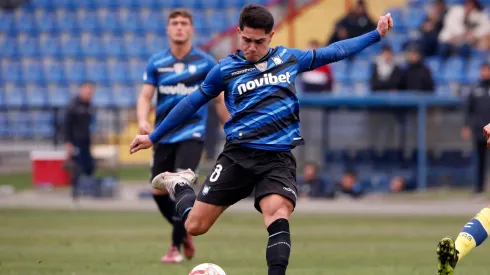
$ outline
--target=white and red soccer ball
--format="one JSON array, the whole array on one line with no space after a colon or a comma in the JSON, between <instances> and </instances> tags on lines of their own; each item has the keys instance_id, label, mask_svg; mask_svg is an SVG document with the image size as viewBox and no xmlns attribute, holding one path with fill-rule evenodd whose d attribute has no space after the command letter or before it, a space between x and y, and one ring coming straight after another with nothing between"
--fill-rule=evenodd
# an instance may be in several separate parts
<instances>
[{"instance_id":1,"label":"white and red soccer ball","mask_svg":"<svg viewBox=\"0 0 490 275\"><path fill-rule=\"evenodd\" d=\"M189 275L226 275L226 274L222 268L215 264L209 263L203 263L193 268Z\"/></svg>"}]
</instances>

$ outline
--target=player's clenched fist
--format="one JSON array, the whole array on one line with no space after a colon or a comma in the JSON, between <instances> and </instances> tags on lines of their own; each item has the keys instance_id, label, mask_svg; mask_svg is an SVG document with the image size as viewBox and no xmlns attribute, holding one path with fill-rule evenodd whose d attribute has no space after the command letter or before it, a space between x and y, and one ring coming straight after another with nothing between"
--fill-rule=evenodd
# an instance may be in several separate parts
<instances>
[{"instance_id":1,"label":"player's clenched fist","mask_svg":"<svg viewBox=\"0 0 490 275\"><path fill-rule=\"evenodd\" d=\"M382 37L384 37L387 33L389 30L393 28L393 20L390 13L387 14L383 16L380 16L380 18L378 22L377 29L381 36Z\"/></svg>"},{"instance_id":2,"label":"player's clenched fist","mask_svg":"<svg viewBox=\"0 0 490 275\"><path fill-rule=\"evenodd\" d=\"M149 148L153 145L151 141L148 136L149 135L137 135L133 140L130 145L130 153L132 154L140 150Z\"/></svg>"},{"instance_id":3,"label":"player's clenched fist","mask_svg":"<svg viewBox=\"0 0 490 275\"><path fill-rule=\"evenodd\" d=\"M487 147L489 147L490 149L490 123L484 127L484 134L487 140Z\"/></svg>"}]
</instances>

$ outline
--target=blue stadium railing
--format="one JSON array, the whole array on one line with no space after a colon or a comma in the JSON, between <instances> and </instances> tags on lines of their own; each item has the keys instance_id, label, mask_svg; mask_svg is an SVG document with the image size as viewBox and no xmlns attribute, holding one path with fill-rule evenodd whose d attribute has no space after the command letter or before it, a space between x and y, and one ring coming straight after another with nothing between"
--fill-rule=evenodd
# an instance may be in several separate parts
<instances>
[{"instance_id":1,"label":"blue stadium railing","mask_svg":"<svg viewBox=\"0 0 490 275\"><path fill-rule=\"evenodd\" d=\"M415 91L407 91L402 93L377 93L360 96L327 94L301 94L299 98L301 106L328 110L340 108L357 109L361 108L372 109L383 109L388 112L403 109L410 108L417 111L417 173L416 177L417 187L418 191L424 191L427 189L428 177L428 173L427 169L428 165L426 132L427 130L427 113L428 109L436 107L443 108L457 108L462 106L464 100L460 97L443 95L435 95L419 93Z\"/></svg>"}]
</instances>

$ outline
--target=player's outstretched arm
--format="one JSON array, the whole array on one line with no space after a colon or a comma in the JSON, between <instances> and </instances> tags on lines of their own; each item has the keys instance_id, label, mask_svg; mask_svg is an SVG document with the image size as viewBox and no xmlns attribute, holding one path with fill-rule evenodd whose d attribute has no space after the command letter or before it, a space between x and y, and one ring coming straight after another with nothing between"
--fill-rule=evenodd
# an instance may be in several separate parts
<instances>
[{"instance_id":1,"label":"player's outstretched arm","mask_svg":"<svg viewBox=\"0 0 490 275\"><path fill-rule=\"evenodd\" d=\"M384 37L393 26L393 20L390 13L380 17L378 22L377 29L357 37L336 42L324 48L316 49L310 68L311 69L323 66L327 64L341 60L359 52L372 45L380 41L381 38Z\"/></svg>"},{"instance_id":2,"label":"player's outstretched arm","mask_svg":"<svg viewBox=\"0 0 490 275\"><path fill-rule=\"evenodd\" d=\"M224 93L221 93L220 95L215 98L214 102L219 119L223 124L229 120L230 116L230 115L226 107L224 97Z\"/></svg>"},{"instance_id":3,"label":"player's outstretched arm","mask_svg":"<svg viewBox=\"0 0 490 275\"><path fill-rule=\"evenodd\" d=\"M153 144L157 142L170 131L189 120L201 107L220 94L223 89L221 74L219 65L216 65L209 73L201 86L195 91L180 101L169 113L161 123L154 131L154 132L148 135L139 135L134 138L130 145L130 153L134 153L142 149L150 148Z\"/></svg>"}]
</instances>

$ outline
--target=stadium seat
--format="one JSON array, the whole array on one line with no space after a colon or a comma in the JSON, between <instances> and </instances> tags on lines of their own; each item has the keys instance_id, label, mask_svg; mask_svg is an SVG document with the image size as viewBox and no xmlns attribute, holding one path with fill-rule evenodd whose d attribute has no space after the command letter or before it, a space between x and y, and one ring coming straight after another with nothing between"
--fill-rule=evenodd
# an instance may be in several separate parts
<instances>
[{"instance_id":1,"label":"stadium seat","mask_svg":"<svg viewBox=\"0 0 490 275\"><path fill-rule=\"evenodd\" d=\"M117 61L110 61L108 65L108 73L109 81L112 83L126 83L126 84L130 82L129 73L129 62Z\"/></svg>"},{"instance_id":2,"label":"stadium seat","mask_svg":"<svg viewBox=\"0 0 490 275\"><path fill-rule=\"evenodd\" d=\"M0 108L1 110L4 106L5 102L5 97L4 93L5 93L3 85L1 86L0 87ZM1 82L1 78L0 80Z\"/></svg>"},{"instance_id":3,"label":"stadium seat","mask_svg":"<svg viewBox=\"0 0 490 275\"><path fill-rule=\"evenodd\" d=\"M36 24L35 19L32 13L26 13L21 10L18 10L21 12L16 13L15 20L14 28L18 33L22 33L30 35L35 34L37 30L36 28Z\"/></svg>"},{"instance_id":4,"label":"stadium seat","mask_svg":"<svg viewBox=\"0 0 490 275\"><path fill-rule=\"evenodd\" d=\"M165 29L162 23L163 21L164 23L164 18L160 12L152 11L147 14L145 13L140 13L140 16L142 24L142 28L146 30L146 32L155 33L158 35L162 35L165 33Z\"/></svg>"},{"instance_id":5,"label":"stadium seat","mask_svg":"<svg viewBox=\"0 0 490 275\"><path fill-rule=\"evenodd\" d=\"M34 137L37 138L49 138L54 136L54 116L53 111L31 111L30 114L31 120L31 124L36 126L34 127Z\"/></svg>"},{"instance_id":6,"label":"stadium seat","mask_svg":"<svg viewBox=\"0 0 490 275\"><path fill-rule=\"evenodd\" d=\"M54 57L59 58L62 54L62 52L60 40L59 36L55 35L41 35L39 39L39 46L40 50L39 50L42 55L46 57Z\"/></svg>"},{"instance_id":7,"label":"stadium seat","mask_svg":"<svg viewBox=\"0 0 490 275\"><path fill-rule=\"evenodd\" d=\"M13 34L15 30L14 28L15 22L15 17L13 12L0 12L0 22L2 22L0 25L0 33L7 34Z\"/></svg>"},{"instance_id":8,"label":"stadium seat","mask_svg":"<svg viewBox=\"0 0 490 275\"><path fill-rule=\"evenodd\" d=\"M205 4L206 8L215 9L220 9L225 7L224 3L228 1L226 0L208 0L204 1L200 0L203 2L205 2Z\"/></svg>"},{"instance_id":9,"label":"stadium seat","mask_svg":"<svg viewBox=\"0 0 490 275\"><path fill-rule=\"evenodd\" d=\"M54 12L44 12L41 10L35 14L36 22L36 27L40 33L51 33L57 31L57 26L56 13Z\"/></svg>"},{"instance_id":10,"label":"stadium seat","mask_svg":"<svg viewBox=\"0 0 490 275\"><path fill-rule=\"evenodd\" d=\"M142 23L140 19L140 15L138 11L130 10L127 11L120 14L120 20L121 28L127 32L125 33L129 32L138 33L142 31Z\"/></svg>"},{"instance_id":11,"label":"stadium seat","mask_svg":"<svg viewBox=\"0 0 490 275\"><path fill-rule=\"evenodd\" d=\"M477 83L480 77L480 68L484 61L485 60L483 60L479 58L474 58L469 61L467 68L467 73L463 75L466 77L464 81L465 84L472 84Z\"/></svg>"},{"instance_id":12,"label":"stadium seat","mask_svg":"<svg viewBox=\"0 0 490 275\"><path fill-rule=\"evenodd\" d=\"M103 40L104 48L103 52L106 57L113 57L122 58L126 57L126 51L124 38L121 36L104 36Z\"/></svg>"},{"instance_id":13,"label":"stadium seat","mask_svg":"<svg viewBox=\"0 0 490 275\"><path fill-rule=\"evenodd\" d=\"M395 54L399 54L403 52L404 50L404 48L408 40L406 34L402 33L393 33L389 38L393 51Z\"/></svg>"},{"instance_id":14,"label":"stadium seat","mask_svg":"<svg viewBox=\"0 0 490 275\"><path fill-rule=\"evenodd\" d=\"M367 82L370 78L371 73L372 69L372 65L370 61L366 59L356 59L352 64L352 68L356 68L352 70L351 71L350 79L354 82L358 82L356 83L363 82Z\"/></svg>"},{"instance_id":15,"label":"stadium seat","mask_svg":"<svg viewBox=\"0 0 490 275\"><path fill-rule=\"evenodd\" d=\"M83 36L81 41L82 43L82 48L81 46L83 52L86 57L99 58L104 58L106 55L103 39L101 36L87 34Z\"/></svg>"},{"instance_id":16,"label":"stadium seat","mask_svg":"<svg viewBox=\"0 0 490 275\"><path fill-rule=\"evenodd\" d=\"M441 73L439 73L442 69L442 62L440 58L434 57L436 58L428 58L425 60L425 64L428 66L431 71L433 77L436 83L437 82L438 83L442 81L443 79L443 77Z\"/></svg>"},{"instance_id":17,"label":"stadium seat","mask_svg":"<svg viewBox=\"0 0 490 275\"><path fill-rule=\"evenodd\" d=\"M59 31L63 33L69 33L73 35L79 32L80 28L78 24L77 16L77 12L73 11L63 11L57 13L57 24L56 26L58 30Z\"/></svg>"},{"instance_id":18,"label":"stadium seat","mask_svg":"<svg viewBox=\"0 0 490 275\"><path fill-rule=\"evenodd\" d=\"M335 94L342 95L351 95L355 93L355 89L352 85L340 83L338 83L334 89Z\"/></svg>"},{"instance_id":19,"label":"stadium seat","mask_svg":"<svg viewBox=\"0 0 490 275\"><path fill-rule=\"evenodd\" d=\"M143 36L132 36L127 35L129 36L125 36L124 40L126 52L127 55L131 57L144 58L148 58L150 57L152 53L147 52L146 48L145 37Z\"/></svg>"},{"instance_id":20,"label":"stadium seat","mask_svg":"<svg viewBox=\"0 0 490 275\"><path fill-rule=\"evenodd\" d=\"M38 0L34 1L31 1L31 5L32 4L34 8L44 10L51 10L55 8L54 1L50 0Z\"/></svg>"},{"instance_id":21,"label":"stadium seat","mask_svg":"<svg viewBox=\"0 0 490 275\"><path fill-rule=\"evenodd\" d=\"M10 113L9 118L10 126L11 124L10 130L12 135L17 138L29 138L33 137L34 132L34 128L31 124L31 120L30 115L28 112L20 111L14 111Z\"/></svg>"},{"instance_id":22,"label":"stadium seat","mask_svg":"<svg viewBox=\"0 0 490 275\"><path fill-rule=\"evenodd\" d=\"M65 36L61 38L61 52L64 57L73 58L78 58L83 56L82 52L81 39L78 37L73 37Z\"/></svg>"},{"instance_id":23,"label":"stadium seat","mask_svg":"<svg viewBox=\"0 0 490 275\"><path fill-rule=\"evenodd\" d=\"M18 85L20 86L7 87L5 90L5 105L7 108L12 107L21 107L25 106L26 102L25 93L25 88L26 87Z\"/></svg>"},{"instance_id":24,"label":"stadium seat","mask_svg":"<svg viewBox=\"0 0 490 275\"><path fill-rule=\"evenodd\" d=\"M131 62L129 68L129 77L130 81L134 83L138 83L143 81L143 74L145 70L146 66L146 63L142 61L138 62Z\"/></svg>"},{"instance_id":25,"label":"stadium seat","mask_svg":"<svg viewBox=\"0 0 490 275\"><path fill-rule=\"evenodd\" d=\"M136 88L131 86L128 87L126 86L122 87L118 87L115 89L113 94L115 103L116 106L125 108L134 106L136 103L136 93L138 92Z\"/></svg>"},{"instance_id":26,"label":"stadium seat","mask_svg":"<svg viewBox=\"0 0 490 275\"><path fill-rule=\"evenodd\" d=\"M0 52L0 56L2 59L5 58L12 59L17 57L18 53L17 40L15 37L11 37L3 35L0 35L0 46L1 50Z\"/></svg>"},{"instance_id":27,"label":"stadium seat","mask_svg":"<svg viewBox=\"0 0 490 275\"><path fill-rule=\"evenodd\" d=\"M0 112L0 138L6 138L10 137L9 133L8 114L5 112Z\"/></svg>"},{"instance_id":28,"label":"stadium seat","mask_svg":"<svg viewBox=\"0 0 490 275\"><path fill-rule=\"evenodd\" d=\"M436 87L436 94L439 95L443 95L448 96L446 95L451 95L451 89L449 85L445 84L438 84Z\"/></svg>"},{"instance_id":29,"label":"stadium seat","mask_svg":"<svg viewBox=\"0 0 490 275\"><path fill-rule=\"evenodd\" d=\"M22 66L20 62L16 61L2 60L2 77L3 81L8 82L10 82L18 84L23 83Z\"/></svg>"},{"instance_id":30,"label":"stadium seat","mask_svg":"<svg viewBox=\"0 0 490 275\"><path fill-rule=\"evenodd\" d=\"M43 87L38 85L29 85L26 89L26 105L29 107L39 108L47 106L48 102L47 98L47 93L46 88Z\"/></svg>"},{"instance_id":31,"label":"stadium seat","mask_svg":"<svg viewBox=\"0 0 490 275\"><path fill-rule=\"evenodd\" d=\"M36 57L40 56L38 39L36 37L32 37L25 35L20 35L17 42L19 55L23 57Z\"/></svg>"},{"instance_id":32,"label":"stadium seat","mask_svg":"<svg viewBox=\"0 0 490 275\"><path fill-rule=\"evenodd\" d=\"M44 71L42 62L38 60L24 60L22 65L23 73L22 73L24 81L38 84L42 84L44 81Z\"/></svg>"},{"instance_id":33,"label":"stadium seat","mask_svg":"<svg viewBox=\"0 0 490 275\"><path fill-rule=\"evenodd\" d=\"M413 30L417 30L420 28L426 17L426 13L424 9L422 8L409 8L405 11L404 18L404 23L407 27L408 29Z\"/></svg>"},{"instance_id":34,"label":"stadium seat","mask_svg":"<svg viewBox=\"0 0 490 275\"><path fill-rule=\"evenodd\" d=\"M146 44L147 52L151 54L152 55L157 53L160 52L167 47L168 47L168 43L166 39L166 37L156 36L152 36L154 37L147 37L146 40Z\"/></svg>"},{"instance_id":35,"label":"stadium seat","mask_svg":"<svg viewBox=\"0 0 490 275\"><path fill-rule=\"evenodd\" d=\"M443 80L447 83L458 83L462 82L464 73L465 64L464 59L460 57L454 56L449 59L445 62L443 72L442 71L443 76Z\"/></svg>"},{"instance_id":36,"label":"stadium seat","mask_svg":"<svg viewBox=\"0 0 490 275\"><path fill-rule=\"evenodd\" d=\"M97 90L94 94L93 98L93 102L94 106L99 107L108 107L113 106L114 102L112 94L112 89L114 89L110 86L99 86L98 85Z\"/></svg>"},{"instance_id":37,"label":"stadium seat","mask_svg":"<svg viewBox=\"0 0 490 275\"><path fill-rule=\"evenodd\" d=\"M118 12L112 11L99 11L97 14L98 19L100 23L100 28L104 31L102 32L115 33L119 33L123 30L121 28L121 24L119 21L119 17Z\"/></svg>"},{"instance_id":38,"label":"stadium seat","mask_svg":"<svg viewBox=\"0 0 490 275\"><path fill-rule=\"evenodd\" d=\"M249 2L246 0L225 0L224 3L225 7L230 8L240 9L242 7Z\"/></svg>"},{"instance_id":39,"label":"stadium seat","mask_svg":"<svg viewBox=\"0 0 490 275\"><path fill-rule=\"evenodd\" d=\"M51 83L62 83L66 81L66 79L63 68L63 63L60 61L56 61L52 60L54 61L45 61L44 64L44 74L46 82Z\"/></svg>"},{"instance_id":40,"label":"stadium seat","mask_svg":"<svg viewBox=\"0 0 490 275\"><path fill-rule=\"evenodd\" d=\"M96 13L92 11L87 11L83 13L77 13L78 18L78 24L80 28L80 31L89 33L96 34L100 32L100 26Z\"/></svg>"},{"instance_id":41,"label":"stadium seat","mask_svg":"<svg viewBox=\"0 0 490 275\"><path fill-rule=\"evenodd\" d=\"M96 61L90 61L86 63L85 67L87 80L98 82L103 84L107 84L109 79L108 78L108 73L106 65L106 62L98 60Z\"/></svg>"},{"instance_id":42,"label":"stadium seat","mask_svg":"<svg viewBox=\"0 0 490 275\"><path fill-rule=\"evenodd\" d=\"M72 83L80 83L86 80L87 80L85 67L85 63L81 61L68 60L64 60L64 69L65 75L67 82Z\"/></svg>"},{"instance_id":43,"label":"stadium seat","mask_svg":"<svg viewBox=\"0 0 490 275\"><path fill-rule=\"evenodd\" d=\"M348 83L350 80L349 73L350 69L350 65L348 61L346 60L341 60L343 61L338 61L329 65L330 66L336 82L344 83Z\"/></svg>"},{"instance_id":44,"label":"stadium seat","mask_svg":"<svg viewBox=\"0 0 490 275\"><path fill-rule=\"evenodd\" d=\"M53 6L57 9L74 10L78 8L79 8L79 3L76 3L80 0L77 0L77 2L75 2L71 0L50 0L53 2Z\"/></svg>"},{"instance_id":45,"label":"stadium seat","mask_svg":"<svg viewBox=\"0 0 490 275\"><path fill-rule=\"evenodd\" d=\"M48 99L49 105L53 106L54 107L62 107L66 106L70 103L71 97L70 91L68 87L66 86L53 86L48 89Z\"/></svg>"}]
</instances>

